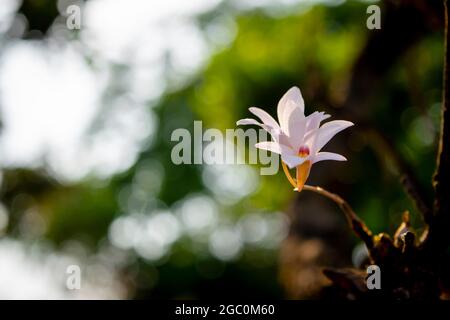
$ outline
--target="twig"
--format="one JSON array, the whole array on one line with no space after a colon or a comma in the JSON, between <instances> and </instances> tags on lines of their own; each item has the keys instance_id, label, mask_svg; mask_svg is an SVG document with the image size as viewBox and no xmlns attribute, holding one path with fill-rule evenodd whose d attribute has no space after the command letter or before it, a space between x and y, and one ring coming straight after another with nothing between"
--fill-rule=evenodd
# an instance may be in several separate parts
<instances>
[{"instance_id":1,"label":"twig","mask_svg":"<svg viewBox=\"0 0 450 320\"><path fill-rule=\"evenodd\" d=\"M373 240L372 233L367 227L363 221L359 218L349 204L342 198L338 195L330 192L320 187L316 186L304 185L303 190L306 190L314 192L326 197L338 204L341 209L344 213L349 224L352 229L361 240L363 240L369 250L373 247Z\"/></svg>"},{"instance_id":2,"label":"twig","mask_svg":"<svg viewBox=\"0 0 450 320\"><path fill-rule=\"evenodd\" d=\"M450 240L447 234L450 223L450 133L450 115L449 104L450 100L449 91L450 69L449 60L450 51L448 47L450 39L450 35L448 31L449 17L449 8L447 0L444 0L445 24L444 70L443 71L443 89L440 137L438 149L436 170L433 181L435 192L435 203L434 208L435 214L429 229L428 235L425 240L428 244L433 242L437 245L445 247L449 244Z\"/></svg>"},{"instance_id":3,"label":"twig","mask_svg":"<svg viewBox=\"0 0 450 320\"><path fill-rule=\"evenodd\" d=\"M405 160L387 137L377 130L371 127L370 126L367 130L368 135L374 143L374 148L380 151L378 153L386 155L394 165L400 176L400 181L407 193L413 201L416 207L422 215L423 219L426 224L430 224L432 217L432 211L426 198L425 192L415 176L409 164Z\"/></svg>"}]
</instances>

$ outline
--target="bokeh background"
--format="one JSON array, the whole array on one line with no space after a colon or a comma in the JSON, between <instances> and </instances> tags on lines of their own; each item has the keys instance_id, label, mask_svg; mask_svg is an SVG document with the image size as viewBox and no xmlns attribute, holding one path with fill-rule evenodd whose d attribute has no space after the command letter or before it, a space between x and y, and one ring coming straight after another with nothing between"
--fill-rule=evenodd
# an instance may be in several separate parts
<instances>
[{"instance_id":1,"label":"bokeh background","mask_svg":"<svg viewBox=\"0 0 450 320\"><path fill-rule=\"evenodd\" d=\"M399 167L408 167L426 194L431 195L431 178L434 171L441 97L443 48L441 3L437 1L425 4L420 1L204 0L187 1L103 0L74 1L68 0L1 0L0 19L0 299L63 299L202 298L208 297L295 298L319 297L317 286L327 284L320 272L321 266L358 266L364 258L364 249L352 235L337 207L314 194L295 194L283 174L261 177L258 165L174 165L170 159L172 131L177 128L192 129L194 120L202 120L204 128L234 128L236 120L249 116L248 106L261 106L275 116L278 99L294 84L302 88L307 114L319 109L332 114L335 119L354 120L356 126L338 135L326 148L345 155L349 162L321 162L314 167L309 181L343 195L374 232L394 231L404 210L410 210L415 228L422 228L420 216L399 182ZM82 269L82 289L66 289L66 268L75 263ZM66 26L66 7L75 4L81 7L81 30L69 30ZM383 22L381 30L367 30L368 5L380 4Z\"/></svg>"}]
</instances>

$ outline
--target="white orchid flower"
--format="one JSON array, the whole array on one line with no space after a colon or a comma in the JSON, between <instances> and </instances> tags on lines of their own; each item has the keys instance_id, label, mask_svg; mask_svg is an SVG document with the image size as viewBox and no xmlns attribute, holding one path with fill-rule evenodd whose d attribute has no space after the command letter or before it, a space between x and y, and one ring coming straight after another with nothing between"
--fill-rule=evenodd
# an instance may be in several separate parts
<instances>
[{"instance_id":1,"label":"white orchid flower","mask_svg":"<svg viewBox=\"0 0 450 320\"><path fill-rule=\"evenodd\" d=\"M304 101L298 87L292 87L284 95L279 102L277 109L279 125L273 117L264 110L254 107L248 109L262 121L261 123L254 119L242 119L237 122L237 125L256 125L260 126L271 134L273 141L269 141L257 143L255 147L280 154L284 171L289 180L294 187L296 191L301 191L309 175L311 167L314 163L326 160L346 161L345 157L337 153L325 152L319 152L337 133L353 125L351 121L338 120L330 121L320 126L321 122L331 116L317 111L305 117L304 112ZM296 179L292 178L286 165L291 169L296 168Z\"/></svg>"}]
</instances>

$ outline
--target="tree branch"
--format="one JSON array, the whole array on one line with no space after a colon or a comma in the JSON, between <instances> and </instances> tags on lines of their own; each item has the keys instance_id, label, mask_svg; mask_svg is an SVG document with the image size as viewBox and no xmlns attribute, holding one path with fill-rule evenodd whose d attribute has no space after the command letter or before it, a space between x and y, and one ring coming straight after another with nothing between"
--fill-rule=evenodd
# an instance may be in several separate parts
<instances>
[{"instance_id":1,"label":"tree branch","mask_svg":"<svg viewBox=\"0 0 450 320\"><path fill-rule=\"evenodd\" d=\"M342 198L338 195L330 192L320 187L316 186L304 185L303 190L306 190L314 192L326 197L338 204L341 209L344 213L346 217L347 221L349 225L358 237L363 240L369 250L373 247L373 240L372 233L365 224L356 214L349 204Z\"/></svg>"},{"instance_id":2,"label":"tree branch","mask_svg":"<svg viewBox=\"0 0 450 320\"><path fill-rule=\"evenodd\" d=\"M449 246L450 238L447 233L450 226L450 116L449 103L450 99L449 92L449 85L450 73L449 58L450 52L448 48L450 37L448 30L449 18L449 8L447 0L444 0L445 24L445 37L444 58L443 81L443 88L441 122L440 135L437 158L437 163L435 175L433 181L435 192L434 216L431 223L427 237L425 241L428 244L435 244L441 247Z\"/></svg>"}]
</instances>

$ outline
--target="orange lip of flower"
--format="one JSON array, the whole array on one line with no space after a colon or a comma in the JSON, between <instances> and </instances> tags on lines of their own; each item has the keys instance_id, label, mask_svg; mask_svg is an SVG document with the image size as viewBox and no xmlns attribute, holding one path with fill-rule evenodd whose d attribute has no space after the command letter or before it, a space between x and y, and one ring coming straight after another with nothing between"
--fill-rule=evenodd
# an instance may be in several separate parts
<instances>
[{"instance_id":1,"label":"orange lip of flower","mask_svg":"<svg viewBox=\"0 0 450 320\"><path fill-rule=\"evenodd\" d=\"M309 175L309 172L311 167L311 163L308 159L307 161L296 167L296 188L299 193L302 190L305 183ZM310 152L309 148L306 146L302 146L301 148L300 146L298 153L299 157L305 158L305 157L309 156Z\"/></svg>"},{"instance_id":2,"label":"orange lip of flower","mask_svg":"<svg viewBox=\"0 0 450 320\"><path fill-rule=\"evenodd\" d=\"M290 173L289 170L284 162L282 162L283 169L287 177L290 182L294 187L296 191L300 192L302 190L305 183L309 175L310 170L312 165L310 160L306 160L305 162L300 165L296 167L296 179L293 178ZM310 149L306 146L299 147L298 156L304 158L310 155Z\"/></svg>"},{"instance_id":3,"label":"orange lip of flower","mask_svg":"<svg viewBox=\"0 0 450 320\"><path fill-rule=\"evenodd\" d=\"M296 167L296 188L299 193L302 190L305 183L309 175L309 173L311 166L311 161L307 160L302 164Z\"/></svg>"}]
</instances>

